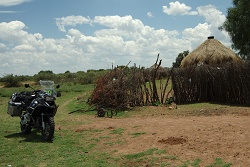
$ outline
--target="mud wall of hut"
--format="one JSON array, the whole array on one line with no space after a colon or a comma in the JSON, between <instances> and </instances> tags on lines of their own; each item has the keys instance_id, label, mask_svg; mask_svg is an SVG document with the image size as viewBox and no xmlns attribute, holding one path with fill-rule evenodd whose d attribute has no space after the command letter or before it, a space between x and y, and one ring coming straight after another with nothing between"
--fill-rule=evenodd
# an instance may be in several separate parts
<instances>
[{"instance_id":1,"label":"mud wall of hut","mask_svg":"<svg viewBox=\"0 0 250 167\"><path fill-rule=\"evenodd\" d=\"M171 76L172 80L172 84L175 96L175 101L180 104L184 103L205 102L225 103L229 104L250 105L250 65L249 61L244 63L238 64L229 63L224 65L220 67L212 67L207 65L203 65L198 67L183 68L179 68L173 69Z\"/></svg>"}]
</instances>

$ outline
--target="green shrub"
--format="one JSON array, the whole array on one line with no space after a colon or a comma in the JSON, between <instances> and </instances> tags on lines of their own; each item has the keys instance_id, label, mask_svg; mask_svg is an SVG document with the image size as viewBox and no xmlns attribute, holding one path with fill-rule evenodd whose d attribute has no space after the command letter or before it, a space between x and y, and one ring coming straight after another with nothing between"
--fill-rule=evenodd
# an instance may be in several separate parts
<instances>
[{"instance_id":1,"label":"green shrub","mask_svg":"<svg viewBox=\"0 0 250 167\"><path fill-rule=\"evenodd\" d=\"M12 75L14 74L10 74L5 76L0 80L3 82L4 82L4 86L7 87L19 87L21 85L21 81L20 81L19 77L15 76Z\"/></svg>"}]
</instances>

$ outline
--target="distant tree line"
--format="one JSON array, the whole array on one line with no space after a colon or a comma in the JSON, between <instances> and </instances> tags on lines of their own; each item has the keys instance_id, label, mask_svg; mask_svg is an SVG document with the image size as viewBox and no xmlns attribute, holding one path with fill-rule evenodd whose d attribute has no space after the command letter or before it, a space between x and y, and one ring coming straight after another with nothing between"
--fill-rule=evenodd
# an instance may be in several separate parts
<instances>
[{"instance_id":1,"label":"distant tree line","mask_svg":"<svg viewBox=\"0 0 250 167\"><path fill-rule=\"evenodd\" d=\"M57 83L70 83L77 84L75 83L82 84L89 84L93 83L101 76L105 75L109 70L100 69L98 70L87 70L87 72L81 71L80 71L73 73L69 71L67 71L64 73L56 74L52 72L54 71L49 70L45 71L41 71L36 74L32 76L24 75L20 75L7 74L0 78L0 82L4 83L4 86L7 87L16 87L21 86L21 83L27 81L33 81L38 83L41 80L52 80L56 82Z\"/></svg>"},{"instance_id":2,"label":"distant tree line","mask_svg":"<svg viewBox=\"0 0 250 167\"><path fill-rule=\"evenodd\" d=\"M85 72L83 71L73 72L67 71L64 73L55 74L52 70L41 71L36 74L32 76L24 75L20 75L7 74L0 78L0 82L4 83L5 88L6 87L16 87L21 86L22 81L23 82L30 81L37 82L37 83L41 80L52 80L57 83L63 83L84 84L94 84L101 77L113 70L109 69L102 69L96 70L90 69ZM166 68L162 68L159 73L157 77L158 78L166 78L168 75L168 69ZM114 68L120 68L120 69L124 68L128 70L135 67L132 67L118 66ZM148 73L150 72L149 68L148 70L144 70ZM147 74L148 78L150 77L150 74Z\"/></svg>"}]
</instances>

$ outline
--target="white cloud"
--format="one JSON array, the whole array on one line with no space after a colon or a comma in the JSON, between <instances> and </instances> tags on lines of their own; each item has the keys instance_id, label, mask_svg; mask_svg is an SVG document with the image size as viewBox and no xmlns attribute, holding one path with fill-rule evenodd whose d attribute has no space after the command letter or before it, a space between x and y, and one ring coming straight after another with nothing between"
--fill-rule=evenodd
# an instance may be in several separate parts
<instances>
[{"instance_id":1,"label":"white cloud","mask_svg":"<svg viewBox=\"0 0 250 167\"><path fill-rule=\"evenodd\" d=\"M152 13L153 12L147 12L147 16L150 18L154 17Z\"/></svg>"},{"instance_id":2,"label":"white cloud","mask_svg":"<svg viewBox=\"0 0 250 167\"><path fill-rule=\"evenodd\" d=\"M211 26L207 23L202 23L204 24L199 23L196 27L192 28L187 28L182 32L184 36L184 38L186 38L191 44L191 46L192 50L202 43L207 37L212 35L210 29Z\"/></svg>"},{"instance_id":3,"label":"white cloud","mask_svg":"<svg viewBox=\"0 0 250 167\"><path fill-rule=\"evenodd\" d=\"M12 43L13 42L18 43L24 40L26 40L26 35L29 34L25 31L23 29L27 28L24 23L23 23L19 21L13 21L9 22L4 22L0 23L0 39L4 41Z\"/></svg>"},{"instance_id":4,"label":"white cloud","mask_svg":"<svg viewBox=\"0 0 250 167\"><path fill-rule=\"evenodd\" d=\"M0 52L2 52L2 53L6 51L7 50L7 46L5 44L1 43L0 44Z\"/></svg>"},{"instance_id":5,"label":"white cloud","mask_svg":"<svg viewBox=\"0 0 250 167\"><path fill-rule=\"evenodd\" d=\"M35 51L35 49L32 45L26 44L22 44L24 45L18 45L13 48L14 51L21 51L21 52L25 51L29 51L30 52Z\"/></svg>"},{"instance_id":6,"label":"white cloud","mask_svg":"<svg viewBox=\"0 0 250 167\"><path fill-rule=\"evenodd\" d=\"M163 6L163 12L167 14L168 15L197 15L197 12L195 11L191 11L192 8L191 7L177 1L173 2L171 2L169 3L169 7L167 6Z\"/></svg>"},{"instance_id":7,"label":"white cloud","mask_svg":"<svg viewBox=\"0 0 250 167\"><path fill-rule=\"evenodd\" d=\"M199 15L204 17L206 21L212 23L216 25L214 26L220 26L222 22L223 22L227 19L226 18L222 13L221 11L217 10L215 6L211 5L205 5L207 6L202 6L197 8L197 10Z\"/></svg>"},{"instance_id":8,"label":"white cloud","mask_svg":"<svg viewBox=\"0 0 250 167\"><path fill-rule=\"evenodd\" d=\"M197 7L197 11L200 16L204 17L205 21L204 23L201 23L196 26L193 30L194 33L199 32L200 37L207 37L212 35L213 36L221 41L227 46L229 47L230 45L229 37L227 32L218 30L220 29L217 28L222 25L226 19L225 15L223 15L223 13L217 9L216 8L215 6L211 5L205 5L207 6L203 6ZM187 28L186 30L183 32L187 32Z\"/></svg>"},{"instance_id":9,"label":"white cloud","mask_svg":"<svg viewBox=\"0 0 250 167\"><path fill-rule=\"evenodd\" d=\"M73 72L91 69L111 68L111 63L116 63L113 65L125 65L130 61L141 66L150 67L155 61L159 52L162 60L162 65L170 67L179 53L186 50L192 51L196 46L205 40L207 36L214 35L224 43L230 41L228 36L225 32L221 32L215 27L223 23L225 16L213 6L209 5L197 8L197 15L204 17L204 22L198 24L194 27L187 28L182 31L169 31L165 29L157 29L144 24L141 20L135 19L131 16L97 16L92 19L81 16L69 16L55 19L60 31L65 31L65 37L60 39L44 38L42 34L38 33L32 34L27 31L27 27L24 23L19 21L5 22L0 23L0 68L6 71L3 73L22 75L27 74L31 75L37 73L42 70L51 70L56 73L62 73L68 70ZM81 29L77 29L76 25L82 24L88 24L100 28L95 30L94 35L86 35ZM188 12L192 9L186 10L183 10Z\"/></svg>"},{"instance_id":10,"label":"white cloud","mask_svg":"<svg viewBox=\"0 0 250 167\"><path fill-rule=\"evenodd\" d=\"M66 32L65 27L66 26L75 26L79 24L79 25L84 24L91 24L91 22L90 18L88 18L80 16L76 16L72 15L74 16L69 16L60 18L56 18L56 23L58 27L59 30L63 32Z\"/></svg>"},{"instance_id":11,"label":"white cloud","mask_svg":"<svg viewBox=\"0 0 250 167\"><path fill-rule=\"evenodd\" d=\"M0 13L4 14L13 13L19 13L16 11L0 11Z\"/></svg>"},{"instance_id":12,"label":"white cloud","mask_svg":"<svg viewBox=\"0 0 250 167\"><path fill-rule=\"evenodd\" d=\"M21 4L26 2L30 2L32 0L1 0L0 2L0 6L13 6Z\"/></svg>"},{"instance_id":13,"label":"white cloud","mask_svg":"<svg viewBox=\"0 0 250 167\"><path fill-rule=\"evenodd\" d=\"M141 21L137 19L133 19L131 15L122 17L115 15L117 16L96 16L94 20L94 22L107 27L132 32L140 31L140 29L144 27L144 25Z\"/></svg>"},{"instance_id":14,"label":"white cloud","mask_svg":"<svg viewBox=\"0 0 250 167\"><path fill-rule=\"evenodd\" d=\"M184 29L182 33L183 35L183 39L188 39L186 40L190 41L191 46L191 50L195 48L201 43L209 36L213 35L216 38L221 40L225 45L229 47L230 46L230 42L229 38L228 33L224 31L221 31L217 28L223 24L226 18L221 11L217 10L215 6L211 5L209 5L197 7L195 11L190 11L193 9L192 8L182 3L182 4L177 1L175 2L171 2L169 3L169 7L165 6L163 6L163 12L169 15L195 15L200 16L204 18L204 22L202 23L198 23L198 25L197 26Z\"/></svg>"}]
</instances>

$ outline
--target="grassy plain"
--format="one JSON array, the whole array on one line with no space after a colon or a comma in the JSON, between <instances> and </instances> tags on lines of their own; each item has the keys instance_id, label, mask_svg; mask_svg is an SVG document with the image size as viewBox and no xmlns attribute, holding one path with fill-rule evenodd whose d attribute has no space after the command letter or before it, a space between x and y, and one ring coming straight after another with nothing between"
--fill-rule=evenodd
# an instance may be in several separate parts
<instances>
[{"instance_id":1,"label":"grassy plain","mask_svg":"<svg viewBox=\"0 0 250 167\"><path fill-rule=\"evenodd\" d=\"M91 129L78 129L82 132L77 134L77 128L90 123L94 119L88 119L96 116L96 111L85 112L77 112L73 114L68 114L69 112L83 108L87 109L89 106L85 103L94 87L93 85L72 85L62 84L60 89L62 93L61 97L56 99L59 106L58 112L55 118L56 128L55 137L53 142L42 142L40 132L33 130L30 135L24 135L20 133L19 118L7 116L7 103L11 94L14 92L28 90L22 87L16 88L0 88L0 162L0 166L25 167L50 167L61 166L65 167L72 166L104 167L133 166L160 166L199 167L202 160L198 158L193 160L182 159L175 155L169 155L165 149L153 148L143 151L123 154L117 154L117 149L111 147L114 145L127 143L123 139L125 128L114 128L109 129L110 133L108 135L96 137L103 130L93 128ZM146 107L142 108L136 108L129 112L118 113L117 117L122 118L132 117L138 115L157 113L159 111L151 111ZM230 163L226 163L219 157L214 159L213 163L207 165L207 167L225 167L230 166ZM200 103L196 105L186 105L180 106L181 110L173 110L177 115L181 115L184 108L200 109ZM99 149L99 145L104 139L108 142L104 143L113 149L103 151ZM130 134L131 138L136 138L145 135L145 131L138 131ZM218 108L218 105L210 104L202 104L202 109L211 108ZM188 114L196 114L194 113L185 113Z\"/></svg>"}]
</instances>

